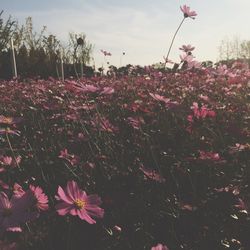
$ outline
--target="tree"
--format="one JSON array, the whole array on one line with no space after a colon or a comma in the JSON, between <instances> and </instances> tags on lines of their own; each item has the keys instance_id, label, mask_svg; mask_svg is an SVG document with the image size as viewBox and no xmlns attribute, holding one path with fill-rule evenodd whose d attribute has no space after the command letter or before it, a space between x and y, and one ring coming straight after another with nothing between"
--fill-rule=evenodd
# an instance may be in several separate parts
<instances>
[{"instance_id":1,"label":"tree","mask_svg":"<svg viewBox=\"0 0 250 250\"><path fill-rule=\"evenodd\" d=\"M0 52L4 50L4 49L7 50L10 39L13 33L13 27L15 23L16 22L11 19L11 15L4 23L4 21L2 17L3 11L1 11L0 14Z\"/></svg>"},{"instance_id":2,"label":"tree","mask_svg":"<svg viewBox=\"0 0 250 250\"><path fill-rule=\"evenodd\" d=\"M246 59L250 60L250 40L241 40L237 37L232 38L234 39L229 39L227 36L226 38L222 40L220 45L219 48L219 52L220 60L229 60L242 59Z\"/></svg>"}]
</instances>

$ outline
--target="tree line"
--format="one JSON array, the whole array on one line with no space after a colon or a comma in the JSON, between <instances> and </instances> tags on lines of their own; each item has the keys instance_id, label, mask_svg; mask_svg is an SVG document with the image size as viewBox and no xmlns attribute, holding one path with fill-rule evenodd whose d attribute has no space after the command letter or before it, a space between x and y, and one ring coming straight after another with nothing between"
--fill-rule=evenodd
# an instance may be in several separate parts
<instances>
[{"instance_id":1,"label":"tree line","mask_svg":"<svg viewBox=\"0 0 250 250\"><path fill-rule=\"evenodd\" d=\"M250 40L242 40L238 37L236 36L232 38L225 37L220 43L219 50L219 54L220 60L225 61L232 61L237 60L239 59L244 60L250 64Z\"/></svg>"},{"instance_id":2,"label":"tree line","mask_svg":"<svg viewBox=\"0 0 250 250\"><path fill-rule=\"evenodd\" d=\"M13 75L13 70L11 56L12 51L10 41L13 40L14 47L18 72L18 76L23 78L32 77L39 77L44 78L61 76L61 59L64 63L64 73L65 77L76 76L83 74L87 75L93 73L94 69L87 66L92 59L93 45L87 41L85 33L78 34L74 33L69 33L68 43L65 45L54 35L47 33L47 27L45 26L38 32L34 31L32 19L30 16L26 18L25 24L20 25L17 20L13 20L11 16L5 21L3 17L3 10L0 13L0 79L10 79Z\"/></svg>"}]
</instances>

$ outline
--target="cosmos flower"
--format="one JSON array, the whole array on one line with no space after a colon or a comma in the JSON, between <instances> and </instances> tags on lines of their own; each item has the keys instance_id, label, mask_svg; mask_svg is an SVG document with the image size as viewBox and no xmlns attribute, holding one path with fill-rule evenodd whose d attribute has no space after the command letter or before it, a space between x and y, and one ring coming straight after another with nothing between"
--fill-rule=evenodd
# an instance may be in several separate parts
<instances>
[{"instance_id":1,"label":"cosmos flower","mask_svg":"<svg viewBox=\"0 0 250 250\"><path fill-rule=\"evenodd\" d=\"M105 55L103 56L111 56L112 54L111 53L106 51L107 50L101 50L103 49L99 50Z\"/></svg>"},{"instance_id":2,"label":"cosmos flower","mask_svg":"<svg viewBox=\"0 0 250 250\"><path fill-rule=\"evenodd\" d=\"M29 186L31 193L31 194L35 202L35 206L38 210L42 210L43 211L48 210L49 206L48 205L48 199L47 195L44 194L42 189L38 186L36 187L32 185L30 185L30 188Z\"/></svg>"},{"instance_id":3,"label":"cosmos flower","mask_svg":"<svg viewBox=\"0 0 250 250\"><path fill-rule=\"evenodd\" d=\"M86 192L80 189L75 181L68 181L67 185L65 189L62 189L59 185L58 189L58 193L55 197L58 201L62 201L60 203L56 205L56 209L59 215L63 216L69 213L70 214L74 216L76 216L76 215L81 219L86 221L90 224L93 224L97 222L91 217L95 217L102 218L104 215L104 210L98 206L101 204L101 200L99 196L97 195L87 195Z\"/></svg>"},{"instance_id":4,"label":"cosmos flower","mask_svg":"<svg viewBox=\"0 0 250 250\"><path fill-rule=\"evenodd\" d=\"M3 192L1 192L0 195L0 231L6 231L21 232L20 224L28 221L33 219L33 213L29 213L27 209L30 205L25 198L23 199L24 195L20 197L13 195L10 200L7 195Z\"/></svg>"},{"instance_id":5,"label":"cosmos flower","mask_svg":"<svg viewBox=\"0 0 250 250\"><path fill-rule=\"evenodd\" d=\"M8 166L15 167L20 164L22 158L20 157L22 156L19 156L15 157L15 159L9 156L2 156L4 157L0 157L0 164L5 165L3 166Z\"/></svg>"},{"instance_id":6,"label":"cosmos flower","mask_svg":"<svg viewBox=\"0 0 250 250\"><path fill-rule=\"evenodd\" d=\"M185 5L181 6L180 8L184 15L184 19L185 18L191 17L189 18L195 19L195 16L197 16L197 13L195 11L191 11L190 9L191 8Z\"/></svg>"},{"instance_id":7,"label":"cosmos flower","mask_svg":"<svg viewBox=\"0 0 250 250\"><path fill-rule=\"evenodd\" d=\"M158 244L155 246L150 249L152 250L169 250L169 248L165 245L163 245L159 243L160 244Z\"/></svg>"},{"instance_id":8,"label":"cosmos flower","mask_svg":"<svg viewBox=\"0 0 250 250\"><path fill-rule=\"evenodd\" d=\"M210 160L217 161L221 159L219 154L218 153L210 152L200 151L202 150L199 151L200 154L199 159L204 160Z\"/></svg>"},{"instance_id":9,"label":"cosmos flower","mask_svg":"<svg viewBox=\"0 0 250 250\"><path fill-rule=\"evenodd\" d=\"M19 118L7 117L6 117L2 115L0 115L0 123L10 125L16 124L21 122L22 120L22 118L18 117Z\"/></svg>"},{"instance_id":10,"label":"cosmos flower","mask_svg":"<svg viewBox=\"0 0 250 250\"><path fill-rule=\"evenodd\" d=\"M0 135L7 134L11 134L15 135L20 136L20 131L16 130L13 130L7 127L8 128L0 128Z\"/></svg>"},{"instance_id":11,"label":"cosmos flower","mask_svg":"<svg viewBox=\"0 0 250 250\"><path fill-rule=\"evenodd\" d=\"M111 87L104 87L102 91L99 93L105 95L109 95L114 93L114 89Z\"/></svg>"},{"instance_id":12,"label":"cosmos flower","mask_svg":"<svg viewBox=\"0 0 250 250\"><path fill-rule=\"evenodd\" d=\"M196 48L194 47L193 47L189 44L187 45L182 45L182 47L178 48L181 50L187 53L192 51Z\"/></svg>"},{"instance_id":13,"label":"cosmos flower","mask_svg":"<svg viewBox=\"0 0 250 250\"><path fill-rule=\"evenodd\" d=\"M158 173L154 170L145 168L146 167L142 166L141 165L140 170L143 172L146 177L150 179L160 183L163 183L167 180L163 177Z\"/></svg>"}]
</instances>

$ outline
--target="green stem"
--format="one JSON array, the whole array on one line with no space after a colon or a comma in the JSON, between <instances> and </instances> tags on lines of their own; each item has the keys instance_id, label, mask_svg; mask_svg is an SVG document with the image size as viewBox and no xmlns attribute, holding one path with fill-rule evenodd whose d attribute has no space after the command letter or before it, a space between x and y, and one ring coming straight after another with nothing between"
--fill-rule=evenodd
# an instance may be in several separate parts
<instances>
[{"instance_id":1,"label":"green stem","mask_svg":"<svg viewBox=\"0 0 250 250\"><path fill-rule=\"evenodd\" d=\"M178 27L172 39L169 49L167 53L167 55L165 59L164 68L166 67L166 63L167 63L170 52L174 41L177 34L185 19L185 17L184 17Z\"/></svg>"}]
</instances>

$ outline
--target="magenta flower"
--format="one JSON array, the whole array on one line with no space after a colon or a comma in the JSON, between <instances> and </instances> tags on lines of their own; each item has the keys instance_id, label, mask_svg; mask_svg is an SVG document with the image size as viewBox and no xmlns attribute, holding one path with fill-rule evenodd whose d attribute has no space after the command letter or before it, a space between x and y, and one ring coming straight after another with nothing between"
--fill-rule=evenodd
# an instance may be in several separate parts
<instances>
[{"instance_id":1,"label":"magenta flower","mask_svg":"<svg viewBox=\"0 0 250 250\"><path fill-rule=\"evenodd\" d=\"M8 196L3 192L1 192L0 195L0 231L6 231L4 230L10 231L21 232L20 223L23 223L28 221L32 219L33 218L33 214L32 213L28 213L27 208L29 207L29 203L25 202L28 200L22 198L23 196L20 198L13 195L11 199L9 200Z\"/></svg>"},{"instance_id":2,"label":"magenta flower","mask_svg":"<svg viewBox=\"0 0 250 250\"><path fill-rule=\"evenodd\" d=\"M80 161L79 157L73 154L69 154L67 149L65 147L65 149L60 151L60 155L58 157L66 160L73 166L77 165Z\"/></svg>"},{"instance_id":3,"label":"magenta flower","mask_svg":"<svg viewBox=\"0 0 250 250\"><path fill-rule=\"evenodd\" d=\"M197 118L198 119L203 119L207 117L208 117L212 118L216 116L216 114L213 110L209 110L206 106L202 105L200 108L197 102L193 102L193 106L190 108L193 109L193 116Z\"/></svg>"},{"instance_id":4,"label":"magenta flower","mask_svg":"<svg viewBox=\"0 0 250 250\"><path fill-rule=\"evenodd\" d=\"M141 125L144 124L145 124L145 122L143 118L142 117L138 117L132 118L134 117L128 117L127 119L129 124L135 129L140 129Z\"/></svg>"},{"instance_id":5,"label":"magenta flower","mask_svg":"<svg viewBox=\"0 0 250 250\"><path fill-rule=\"evenodd\" d=\"M169 248L165 245L163 245L159 243L160 244L158 244L155 246L150 249L152 250L169 250Z\"/></svg>"},{"instance_id":6,"label":"magenta flower","mask_svg":"<svg viewBox=\"0 0 250 250\"><path fill-rule=\"evenodd\" d=\"M163 183L167 180L163 177L158 173L154 170L146 168L143 166L141 166L140 169L144 174L146 177L150 179L160 183Z\"/></svg>"},{"instance_id":7,"label":"magenta flower","mask_svg":"<svg viewBox=\"0 0 250 250\"><path fill-rule=\"evenodd\" d=\"M154 99L160 102L162 102L166 104L164 105L168 108L172 108L178 105L178 102L174 101L172 101L168 98L166 98L163 96L156 94L149 93L150 96Z\"/></svg>"},{"instance_id":8,"label":"magenta flower","mask_svg":"<svg viewBox=\"0 0 250 250\"><path fill-rule=\"evenodd\" d=\"M197 16L197 13L195 11L191 11L190 9L191 8L185 5L181 6L180 8L184 15L184 19L185 18L191 17L189 18L195 19L195 16Z\"/></svg>"},{"instance_id":9,"label":"magenta flower","mask_svg":"<svg viewBox=\"0 0 250 250\"><path fill-rule=\"evenodd\" d=\"M15 197L20 198L25 194L25 192L22 187L22 186L17 183L15 183L13 187L13 193Z\"/></svg>"},{"instance_id":10,"label":"magenta flower","mask_svg":"<svg viewBox=\"0 0 250 250\"><path fill-rule=\"evenodd\" d=\"M105 95L110 95L114 93L114 89L111 87L104 87L102 91L99 93Z\"/></svg>"},{"instance_id":11,"label":"magenta flower","mask_svg":"<svg viewBox=\"0 0 250 250\"><path fill-rule=\"evenodd\" d=\"M5 128L4 130L4 128L0 128L0 135L7 134L11 134L15 135L20 136L20 131L16 130L13 130L9 128Z\"/></svg>"},{"instance_id":12,"label":"magenta flower","mask_svg":"<svg viewBox=\"0 0 250 250\"><path fill-rule=\"evenodd\" d=\"M42 210L43 211L48 210L49 206L48 205L48 199L47 195L44 194L42 189L38 186L36 187L32 185L29 186L29 187L33 197L35 201L35 206L38 210Z\"/></svg>"},{"instance_id":13,"label":"magenta flower","mask_svg":"<svg viewBox=\"0 0 250 250\"><path fill-rule=\"evenodd\" d=\"M163 102L167 104L168 102L169 104L170 99L169 98L165 98L165 97L158 94L149 93L150 96L154 99L160 102Z\"/></svg>"},{"instance_id":14,"label":"magenta flower","mask_svg":"<svg viewBox=\"0 0 250 250\"><path fill-rule=\"evenodd\" d=\"M0 164L4 164L2 165L7 166L15 167L19 165L21 161L21 156L17 156L14 160L12 157L8 156L2 156L4 157L0 158Z\"/></svg>"},{"instance_id":15,"label":"magenta flower","mask_svg":"<svg viewBox=\"0 0 250 250\"><path fill-rule=\"evenodd\" d=\"M55 207L59 215L63 216L69 213L70 214L74 216L79 216L79 218L86 221L90 224L93 224L97 222L91 217L103 218L104 214L104 210L98 206L101 204L101 200L99 196L97 195L90 195L88 196L85 191L83 191L80 189L75 181L68 181L67 186L64 191L59 185L58 189L58 193L59 194L54 197L61 202Z\"/></svg>"},{"instance_id":16,"label":"magenta flower","mask_svg":"<svg viewBox=\"0 0 250 250\"><path fill-rule=\"evenodd\" d=\"M207 152L200 150L199 152L200 154L199 159L204 160L208 160L217 161L221 160L220 155L217 153L211 152Z\"/></svg>"}]
</instances>

